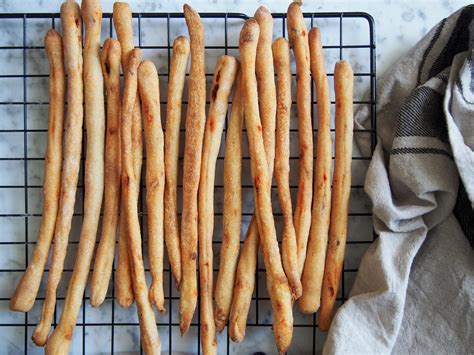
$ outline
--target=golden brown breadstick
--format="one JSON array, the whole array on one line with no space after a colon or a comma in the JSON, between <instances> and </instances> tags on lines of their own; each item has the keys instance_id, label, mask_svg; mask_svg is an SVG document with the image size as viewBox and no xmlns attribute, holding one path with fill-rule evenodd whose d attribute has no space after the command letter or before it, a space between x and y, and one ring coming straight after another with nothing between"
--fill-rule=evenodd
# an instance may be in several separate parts
<instances>
[{"instance_id":1,"label":"golden brown breadstick","mask_svg":"<svg viewBox=\"0 0 474 355\"><path fill-rule=\"evenodd\" d=\"M257 264L257 260L259 244L258 227L257 223L250 223L246 233L245 239L240 256L238 261L234 284L232 304L229 319L229 335L234 342L240 342L245 338L246 324L252 296L255 287L255 283Z\"/></svg>"},{"instance_id":2,"label":"golden brown breadstick","mask_svg":"<svg viewBox=\"0 0 474 355\"><path fill-rule=\"evenodd\" d=\"M154 64L149 61L144 61L140 66L138 72L138 83L139 91L142 103L142 109L144 121L144 128L146 152L147 157L146 166L146 199L148 215L147 217L148 233L148 246L150 270L152 281L149 292L149 297L152 304L161 312L165 312L164 303L163 280L164 226L163 227L164 206L164 194L165 178L164 155L164 140L163 131L161 126L159 80L157 71Z\"/></svg>"},{"instance_id":3,"label":"golden brown breadstick","mask_svg":"<svg viewBox=\"0 0 474 355\"><path fill-rule=\"evenodd\" d=\"M179 140L181 117L182 98L185 79L186 69L190 51L188 38L184 36L178 36L173 43L173 53L171 58L167 98L166 126L165 139L165 173L166 179L164 197L165 201L164 220L164 234L170 267L178 289L181 281L181 255L179 242L178 209L178 199L177 195L178 175Z\"/></svg>"},{"instance_id":4,"label":"golden brown breadstick","mask_svg":"<svg viewBox=\"0 0 474 355\"><path fill-rule=\"evenodd\" d=\"M124 2L115 2L113 8L113 14L114 26L117 34L117 38L120 43L122 54L121 58L122 62L122 71L127 67L129 59L129 53L134 49L133 38L132 13L129 4ZM140 106L140 97L137 95L133 113L134 114L132 130L132 143L134 171L140 181L143 151L142 134L142 124Z\"/></svg>"},{"instance_id":5,"label":"golden brown breadstick","mask_svg":"<svg viewBox=\"0 0 474 355\"><path fill-rule=\"evenodd\" d=\"M331 185L330 181L332 160L332 141L330 127L330 107L329 84L324 63L323 51L318 28L313 28L309 34L309 39L312 77L315 82L317 94L318 124L316 163L314 174L314 183L312 215L312 221L306 259L302 278L303 294L299 301L299 308L306 313L314 313L319 309L322 283L328 236L331 202Z\"/></svg>"},{"instance_id":6,"label":"golden brown breadstick","mask_svg":"<svg viewBox=\"0 0 474 355\"><path fill-rule=\"evenodd\" d=\"M231 91L238 69L238 61L232 56L224 55L218 59L211 88L211 95L208 116L206 124L203 144L199 191L199 209L198 213L199 219L199 253L200 287L200 303L201 341L203 354L215 354L217 350L216 331L213 308L213 249L212 244L214 225L214 192L215 168L228 106L228 97Z\"/></svg>"},{"instance_id":7,"label":"golden brown breadstick","mask_svg":"<svg viewBox=\"0 0 474 355\"><path fill-rule=\"evenodd\" d=\"M300 8L300 4L294 2L289 5L287 17L287 25L290 44L293 49L296 64L298 125L299 137L299 179L297 201L294 216L294 222L296 234L298 251L298 271L300 278L302 273L306 256L307 242L309 234L311 223L312 187L313 179L313 138L311 108L311 91L310 60L307 28Z\"/></svg>"},{"instance_id":8,"label":"golden brown breadstick","mask_svg":"<svg viewBox=\"0 0 474 355\"><path fill-rule=\"evenodd\" d=\"M223 232L220 256L219 270L215 290L215 299L216 303L215 312L215 321L218 332L222 332L228 319L231 306L235 278L240 245L240 241L242 217L242 193L241 182L242 160L242 136L243 112L242 99L240 85L240 75L239 73L235 86L232 103L232 108L227 128L225 146L224 171L224 193L223 216Z\"/></svg>"},{"instance_id":9,"label":"golden brown breadstick","mask_svg":"<svg viewBox=\"0 0 474 355\"><path fill-rule=\"evenodd\" d=\"M271 204L271 180L265 155L262 132L258 109L257 82L255 72L256 49L259 35L259 27L256 20L251 19L246 21L240 35L239 44L241 57L242 77L242 88L244 104L244 111L249 141L252 177L254 184L254 193L260 238L262 245L265 266L267 273L267 283L274 316L273 328L275 335L278 352L286 352L291 343L293 327L292 302L290 289L281 262Z\"/></svg>"},{"instance_id":10,"label":"golden brown breadstick","mask_svg":"<svg viewBox=\"0 0 474 355\"><path fill-rule=\"evenodd\" d=\"M138 67L142 58L141 49L133 49L128 56L129 64L125 73L125 81L123 98L122 103L122 134L121 139L122 161L122 189L124 197L125 212L128 230L128 249L130 256L130 262L132 273L132 278L134 293L137 303L140 327L142 347L146 354L160 354L161 346L154 313L150 301L146 282L142 251L142 246L137 206L138 200L136 192L138 188L138 180L134 170L132 128L133 124L132 120L139 117L134 114L134 103L136 103Z\"/></svg>"},{"instance_id":11,"label":"golden brown breadstick","mask_svg":"<svg viewBox=\"0 0 474 355\"><path fill-rule=\"evenodd\" d=\"M273 170L275 153L275 126L276 104L276 90L274 80L274 74L273 59L271 45L273 30L273 20L271 15L265 7L261 6L257 10L255 14L255 18L259 25L260 30L257 48L256 67L257 85L259 105L259 111L263 132L263 142L270 175L270 179L273 174ZM234 289L234 298L232 307L231 324L230 330L232 339L237 342L242 340L245 334L246 321L251 301L251 297L255 284L255 278L249 275L244 275L244 271L250 273L255 273L256 269L251 270L257 257L259 243L259 239L256 215L254 213L248 228L241 255L238 262L238 267Z\"/></svg>"},{"instance_id":12,"label":"golden brown breadstick","mask_svg":"<svg viewBox=\"0 0 474 355\"><path fill-rule=\"evenodd\" d=\"M131 277L131 267L128 253L127 236L128 231L126 223L123 191L121 194L121 200L119 224L120 225L119 232L119 236L115 277L114 283L115 291L115 299L120 306L127 309L134 301L133 287Z\"/></svg>"},{"instance_id":13,"label":"golden brown breadstick","mask_svg":"<svg viewBox=\"0 0 474 355\"><path fill-rule=\"evenodd\" d=\"M280 37L274 42L272 47L274 60L278 78L278 94L277 117L276 140L275 171L275 178L277 183L279 200L283 215L282 250L282 259L284 270L292 290L293 300L301 297L302 289L300 278L298 273L297 250L296 235L293 220L292 206L289 179L290 167L289 163L290 149L290 137L289 133L290 126L291 92L291 79L290 54L289 45L286 39Z\"/></svg>"},{"instance_id":14,"label":"golden brown breadstick","mask_svg":"<svg viewBox=\"0 0 474 355\"><path fill-rule=\"evenodd\" d=\"M32 308L40 285L41 279L48 256L54 231L59 202L61 179L62 147L62 139L64 116L65 78L61 35L53 29L49 29L45 37L45 48L49 61L50 68L48 133L44 167L44 186L43 191L44 197L42 218L35 249L27 268L12 297L9 304L10 310L26 312Z\"/></svg>"},{"instance_id":15,"label":"golden brown breadstick","mask_svg":"<svg viewBox=\"0 0 474 355\"><path fill-rule=\"evenodd\" d=\"M96 307L103 303L105 298L111 275L114 257L116 236L120 203L120 185L121 167L120 144L120 106L121 102L120 85L120 68L121 54L120 45L118 41L109 37L104 43L101 55L102 72L104 77L107 95L107 122L105 152L105 167L104 214L103 218L101 239L95 256L94 267L91 283L91 293L90 302L92 306Z\"/></svg>"},{"instance_id":16,"label":"golden brown breadstick","mask_svg":"<svg viewBox=\"0 0 474 355\"><path fill-rule=\"evenodd\" d=\"M100 0L83 0L81 9L85 30L84 53L84 102L87 133L87 153L85 165L84 200L84 215L79 244L76 255L74 267L58 325L51 334L46 345L46 354L64 354L68 352L69 347L86 286L95 245L98 225L100 216L104 186L104 142L105 120L103 86L103 78L100 60L100 41L102 14Z\"/></svg>"},{"instance_id":17,"label":"golden brown breadstick","mask_svg":"<svg viewBox=\"0 0 474 355\"><path fill-rule=\"evenodd\" d=\"M127 228L124 216L125 212L121 207L119 243L117 261L117 267L115 279L115 295L118 303L123 307L129 307L133 302L134 298L132 286L130 264L127 247ZM121 46L122 54L121 58L122 62L122 71L126 71L128 63L129 54L134 47L133 42L132 14L129 4L124 2L115 2L113 8L113 16L114 26ZM143 149L142 145L142 126L139 97L137 94L133 113L134 115L132 126L132 150L134 166L134 170L138 180L137 190L135 191L138 200L139 191Z\"/></svg>"},{"instance_id":18,"label":"golden brown breadstick","mask_svg":"<svg viewBox=\"0 0 474 355\"><path fill-rule=\"evenodd\" d=\"M334 82L336 101L335 126L336 131L335 138L335 157L333 181L333 190L331 202L331 216L329 237L322 288L322 297L319 318L319 330L328 331L332 318L333 310L338 289L343 265L347 233L348 214L351 179L351 167L353 131L353 109L352 105L353 93L353 72L349 63L345 61L340 61L335 64Z\"/></svg>"},{"instance_id":19,"label":"golden brown breadstick","mask_svg":"<svg viewBox=\"0 0 474 355\"><path fill-rule=\"evenodd\" d=\"M82 23L80 9L76 1L70 0L61 5L61 21L63 33L63 42L65 65L68 74L67 115L64 138L64 148L61 181L61 189L58 214L55 226L53 251L46 289L46 297L42 307L41 318L33 334L32 338L36 345L43 346L46 342L53 318L56 301L56 291L62 274L74 208L80 164L82 141L83 105L82 50L81 51Z\"/></svg>"},{"instance_id":20,"label":"golden brown breadstick","mask_svg":"<svg viewBox=\"0 0 474 355\"><path fill-rule=\"evenodd\" d=\"M183 167L183 203L181 225L181 245L182 279L180 289L180 327L182 335L186 333L191 322L197 303L197 280L196 273L198 234L198 194L203 140L206 117L205 109L206 95L204 48L204 28L198 13L188 5L184 4L183 9L190 37L191 61L189 80L189 95L186 119L185 149Z\"/></svg>"},{"instance_id":21,"label":"golden brown breadstick","mask_svg":"<svg viewBox=\"0 0 474 355\"><path fill-rule=\"evenodd\" d=\"M259 25L260 31L257 48L256 63L256 70L259 110L263 132L264 146L270 173L271 177L273 172L275 153L275 140L276 118L277 103L276 94L276 88L274 78L274 67L272 49L273 21L272 15L265 6L260 6L255 13L254 17Z\"/></svg>"}]
</instances>

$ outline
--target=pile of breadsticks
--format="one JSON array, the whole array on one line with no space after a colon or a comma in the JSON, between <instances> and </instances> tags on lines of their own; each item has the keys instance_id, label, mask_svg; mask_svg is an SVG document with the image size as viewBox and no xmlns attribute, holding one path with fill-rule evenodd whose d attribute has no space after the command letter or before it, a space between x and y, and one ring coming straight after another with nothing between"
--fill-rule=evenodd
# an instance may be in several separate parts
<instances>
[{"instance_id":1,"label":"pile of breadsticks","mask_svg":"<svg viewBox=\"0 0 474 355\"><path fill-rule=\"evenodd\" d=\"M335 160L332 174L331 103L319 29L313 28L308 32L299 4L293 3L288 7L287 22L289 42L283 37L272 42L273 18L263 6L243 26L239 38L240 61L226 54L218 59L210 91L210 104L206 114L206 93L204 28L198 13L186 4L183 10L190 37L179 36L174 40L167 91L166 134L161 125L159 79L154 63L143 60L141 50L133 46L132 11L127 3L114 3L113 22L118 39L109 38L100 46L102 12L100 0L83 0L80 8L74 0L67 0L61 7L61 34L51 28L44 38L50 67L48 140L45 161L43 214L35 250L10 302L11 310L27 312L32 308L51 249L52 253L40 321L33 334L33 341L51 354L67 354L83 297L93 257L101 210L103 214L101 235L95 256L90 286L90 304L95 307L104 302L111 278L117 234L118 246L114 284L116 301L123 308L137 302L142 347L146 354L160 353L160 341L153 306L164 313L163 270L164 244L167 249L172 274L180 293L180 324L182 335L189 329L199 298L202 351L206 354L215 354L217 350L216 331L221 332L228 322L230 338L238 343L243 340L256 277L258 249L262 250L274 320L273 328L278 352L286 352L291 344L293 329L293 302L299 298L299 308L306 313L315 313L320 307L319 328L326 331L330 325L342 270L346 238L350 189L353 124L352 102L353 72L346 61L337 62L334 70L335 108ZM84 116L87 135L84 192L84 215L79 244L60 319L55 329L51 332L58 288L66 256L80 167ZM217 160L230 97L232 106L227 127L225 148L223 232L218 275L214 292L213 277L214 186ZM296 207L292 206L289 179L290 122L292 73L290 47L296 63L296 97L299 137L299 180ZM242 225L242 136L244 117L250 152L255 208L243 245L239 251ZM182 99L189 56L190 64L183 171L182 218L178 226L178 162ZM138 209L144 144L146 155L146 191L148 258L152 284L147 286ZM272 210L271 191L273 175L276 181L283 222L280 249ZM317 135L315 167L314 159L311 91L311 75L315 83L317 96ZM84 49L82 45L82 24L85 28ZM67 83L67 108L64 112Z\"/></svg>"}]
</instances>

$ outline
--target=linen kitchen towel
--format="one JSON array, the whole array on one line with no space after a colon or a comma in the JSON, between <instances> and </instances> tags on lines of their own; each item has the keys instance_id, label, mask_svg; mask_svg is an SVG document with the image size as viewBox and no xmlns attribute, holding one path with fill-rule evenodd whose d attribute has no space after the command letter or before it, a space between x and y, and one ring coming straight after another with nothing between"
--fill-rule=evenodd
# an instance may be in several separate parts
<instances>
[{"instance_id":1,"label":"linen kitchen towel","mask_svg":"<svg viewBox=\"0 0 474 355\"><path fill-rule=\"evenodd\" d=\"M472 353L474 346L474 254L472 250L474 227L474 16L474 5L461 9L437 25L401 60L377 83L377 145L366 176L365 190L373 202L374 227L378 237L363 257L349 299L336 313L324 347L325 354L387 353L441 354ZM355 116L355 128L370 129L370 108L362 107ZM356 143L362 154L370 154L370 141L360 136Z\"/></svg>"}]
</instances>

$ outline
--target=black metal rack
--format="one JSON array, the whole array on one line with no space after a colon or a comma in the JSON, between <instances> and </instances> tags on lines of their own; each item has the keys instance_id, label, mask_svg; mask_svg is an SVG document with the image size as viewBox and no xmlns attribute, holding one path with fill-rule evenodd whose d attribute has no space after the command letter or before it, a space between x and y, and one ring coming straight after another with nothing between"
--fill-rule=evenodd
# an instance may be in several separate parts
<instances>
[{"instance_id":1,"label":"black metal rack","mask_svg":"<svg viewBox=\"0 0 474 355\"><path fill-rule=\"evenodd\" d=\"M29 108L49 105L47 101L39 100L29 100L28 81L37 78L48 78L48 73L30 73L27 51L45 48L42 43L31 43L29 36L33 20L49 24L41 35L41 39L48 27L59 27L59 14L24 13L26 14L0 14L0 55L15 50L21 52L21 59L17 64L21 72L15 73L3 73L0 69L0 83L11 79L21 81L23 99L13 100L0 100L0 108L22 110L23 128L20 123L11 128L1 123L6 117L0 117L0 138L13 133L22 138L23 156L12 156L0 151L0 162L17 162L22 165L24 179L14 184L0 184L0 194L15 191L19 197L23 193L24 212L14 211L5 206L0 214L0 229L6 219L15 224L24 224L24 233L15 239L7 237L0 239L0 248L13 247L24 248L25 264L20 267L0 268L2 284L6 291L0 298L0 330L12 329L19 334L23 342L12 352L26 353L31 351L30 335L36 323L27 312L21 321L17 316L15 320L5 319L9 298L7 293L11 294L19 278L27 266L29 253L36 242L31 237L31 219L41 216L41 213L32 213L30 191L41 190L42 185L30 183L29 172L32 164L40 163L45 159L29 155L30 134L44 134L48 131L44 128L29 128ZM375 110L375 81L376 69L374 19L367 13L354 12L346 13L332 12L330 13L304 13L310 27L318 25L318 20L329 19L336 21L339 33L339 43L325 45L324 50L339 50L338 59L344 58L344 50L357 49L367 51L369 71L359 71L354 67L355 77L367 78L370 95L369 100L354 100L355 105L368 105L371 117L371 129L355 130L355 134L370 134L372 152L376 143ZM147 50L161 50L166 52L168 71L173 39L170 33L175 21L183 18L183 13L134 13L133 17L137 27L137 46ZM105 301L110 303L110 321L92 322L87 318L88 304L87 290L83 300L82 315L77 324L76 331L82 327L82 349L76 351L84 353L93 351L87 344L87 329L109 329L103 336L109 336L111 354L116 350L115 345L116 331L118 327L138 327L137 321L125 322L115 319L119 308L115 305L113 283L112 279L111 290ZM174 352L173 343L179 343L181 338L178 334L179 322L173 315L176 310L178 297L167 264L164 272L168 274L166 301L167 315L157 317L163 344L163 351ZM223 20L222 29L218 35L223 37L222 44L206 46L206 50L215 50L225 54L238 51L238 44L230 39L229 23L242 23L249 16L239 13L202 13L203 22L207 19ZM348 19L356 19L367 22L369 31L362 31L361 35L368 35L368 43L360 44L344 43L344 21ZM295 321L295 332L303 328L312 334L312 339L304 338L308 344L305 351L315 353L322 345L317 335L317 316L299 316ZM270 301L258 281L253 299L255 310L255 321L249 319L247 335L260 327L269 329L272 322L259 316L259 307ZM143 22L161 19L156 31L166 31L164 42L157 45L149 45L143 42ZM286 13L274 13L275 29L281 35L286 36ZM345 275L351 273L355 273L358 269L344 267L338 302L343 302L346 296ZM374 235L370 227L370 233L364 238L348 239L348 245L368 245L373 241ZM219 338L219 344L225 343L225 353L232 353L232 345L227 334ZM371 214L367 209L360 211L351 211L350 218L366 217L370 218ZM102 16L109 21L109 36L114 35L110 12ZM314 108L317 103L313 91L313 127L317 127L317 116ZM200 351L199 330L193 342L196 352ZM244 194L252 194L252 184L243 184ZM144 203L141 197L140 205L143 229ZM260 266L257 272L257 281L266 271ZM13 33L18 37L19 41L9 41L7 37ZM354 157L354 160L369 161L371 156ZM40 291L35 307L40 307L43 299ZM362 183L352 185L352 189L360 191L363 187ZM13 281L7 285L8 274L14 274ZM6 30L8 22L13 20L14 28ZM75 218L82 218L82 206L80 211L74 214ZM199 317L191 326L198 330ZM252 216L251 211L244 211L244 218ZM159 71L160 76L167 78L168 72ZM64 301L64 296L59 293L58 302ZM223 211L216 209L216 216L221 216ZM70 240L70 245L78 244L78 240ZM293 154L290 159L296 161L299 157ZM83 178L78 185L80 190L84 184ZM223 185L216 183L216 189L222 189ZM64 272L72 272L71 268L66 266ZM328 67L328 75L332 76L332 68ZM215 239L216 250L221 242ZM55 313L54 326L59 318ZM298 187L293 183L290 187L294 190ZM281 217L281 213L275 212L276 218ZM249 159L248 155L243 157L244 161ZM320 26L322 34L326 29ZM214 262L216 272L218 263ZM220 154L218 160L224 157ZM293 127L292 132L298 131Z\"/></svg>"}]
</instances>

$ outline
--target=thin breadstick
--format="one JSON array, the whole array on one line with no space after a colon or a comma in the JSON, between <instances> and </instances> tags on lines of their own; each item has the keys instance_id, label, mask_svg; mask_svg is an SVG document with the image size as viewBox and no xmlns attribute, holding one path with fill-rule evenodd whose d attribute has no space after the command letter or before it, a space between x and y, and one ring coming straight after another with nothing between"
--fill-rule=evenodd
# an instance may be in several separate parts
<instances>
[{"instance_id":1,"label":"thin breadstick","mask_svg":"<svg viewBox=\"0 0 474 355\"><path fill-rule=\"evenodd\" d=\"M311 224L312 189L313 177L313 138L311 108L311 91L310 60L307 28L301 11L300 4L296 3L291 3L288 8L287 21L288 32L290 44L293 49L296 63L297 93L298 128L299 134L299 177L297 201L294 216L294 222L296 234L298 251L298 273L301 278L306 256L307 243Z\"/></svg>"},{"instance_id":2,"label":"thin breadstick","mask_svg":"<svg viewBox=\"0 0 474 355\"><path fill-rule=\"evenodd\" d=\"M260 6L255 13L255 18L259 25L260 30L257 48L256 67L257 85L259 105L259 111L263 132L263 142L270 175L270 179L273 174L275 151L275 126L276 104L276 90L274 80L273 56L271 47L273 30L273 20L271 14L264 6ZM248 275L244 275L244 272L256 274L256 263L253 261L257 259L259 240L257 221L255 211L248 228L241 254L238 263L238 267L234 289L234 300L233 300L230 331L231 338L237 342L242 341L245 335L246 320L251 301L251 297L255 286L255 278ZM255 267L252 271L253 264Z\"/></svg>"},{"instance_id":3,"label":"thin breadstick","mask_svg":"<svg viewBox=\"0 0 474 355\"><path fill-rule=\"evenodd\" d=\"M105 120L103 86L103 77L100 60L100 40L102 16L102 10L100 0L83 0L81 9L85 30L84 53L84 102L87 133L87 153L85 165L84 200L84 215L79 244L76 256L72 275L69 284L60 319L58 324L51 334L47 342L45 352L47 354L64 354L68 352L69 347L86 286L94 250L102 203L104 186L104 142Z\"/></svg>"},{"instance_id":4,"label":"thin breadstick","mask_svg":"<svg viewBox=\"0 0 474 355\"><path fill-rule=\"evenodd\" d=\"M63 33L63 42L65 65L68 74L67 115L64 138L64 147L61 180L61 189L58 214L55 226L53 250L46 289L46 297L42 307L41 318L33 334L32 338L36 345L43 346L46 342L48 334L54 315L56 300L56 292L62 273L67 250L68 240L74 209L80 165L82 141L83 109L82 46L82 23L79 5L72 0L61 4L61 21Z\"/></svg>"},{"instance_id":5,"label":"thin breadstick","mask_svg":"<svg viewBox=\"0 0 474 355\"><path fill-rule=\"evenodd\" d=\"M242 218L242 189L241 185L242 165L242 136L243 112L242 99L240 85L240 75L239 73L235 86L232 103L232 108L227 128L225 146L224 169L224 192L223 215L223 230L218 277L216 282L215 297L216 304L215 311L215 321L218 332L222 332L228 319L232 301L233 291L240 245L241 228Z\"/></svg>"},{"instance_id":6,"label":"thin breadstick","mask_svg":"<svg viewBox=\"0 0 474 355\"><path fill-rule=\"evenodd\" d=\"M309 39L311 62L311 72L316 85L318 117L318 127L316 161L314 173L314 183L312 215L312 221L306 259L302 278L303 294L299 301L299 308L306 313L314 313L319 309L322 283L327 244L330 219L331 193L331 185L330 181L332 160L332 141L330 127L330 107L329 84L324 63L323 51L318 28L313 28L309 33Z\"/></svg>"},{"instance_id":7,"label":"thin breadstick","mask_svg":"<svg viewBox=\"0 0 474 355\"><path fill-rule=\"evenodd\" d=\"M250 223L246 233L245 239L240 256L238 261L233 291L233 296L229 320L229 335L234 342L240 342L244 340L246 329L246 324L252 296L255 286L256 279L257 259L259 246L258 223Z\"/></svg>"},{"instance_id":8,"label":"thin breadstick","mask_svg":"<svg viewBox=\"0 0 474 355\"><path fill-rule=\"evenodd\" d=\"M272 46L273 24L273 19L271 14L265 6L260 6L255 13L254 17L259 25L260 31L257 48L256 63L256 70L259 110L263 132L264 146L265 151L270 174L270 178L273 173L275 154L275 142L276 116L277 106L274 65L273 60Z\"/></svg>"},{"instance_id":9,"label":"thin breadstick","mask_svg":"<svg viewBox=\"0 0 474 355\"><path fill-rule=\"evenodd\" d=\"M190 51L188 38L184 36L178 36L173 43L173 53L171 59L167 98L165 144L165 173L166 179L164 197L165 201L164 220L164 234L170 267L178 289L181 281L181 258L178 219L178 199L177 194L178 174L179 141L181 117L182 98L185 80L186 69Z\"/></svg>"},{"instance_id":10,"label":"thin breadstick","mask_svg":"<svg viewBox=\"0 0 474 355\"><path fill-rule=\"evenodd\" d=\"M291 96L291 73L290 52L289 45L286 39L280 37L274 42L272 47L274 60L278 79L278 96L277 117L276 140L275 171L275 179L277 183L279 200L283 215L282 250L282 259L284 270L292 290L293 300L301 297L302 289L300 278L298 273L297 250L296 235L293 220L292 204L289 181L290 165L289 166L290 146L290 113L292 99Z\"/></svg>"},{"instance_id":11,"label":"thin breadstick","mask_svg":"<svg viewBox=\"0 0 474 355\"><path fill-rule=\"evenodd\" d=\"M232 56L224 55L218 59L211 88L211 95L208 116L206 124L203 144L199 191L199 209L198 213L199 219L199 253L200 287L200 303L201 341L203 354L213 354L217 353L216 329L214 320L213 303L213 248L212 243L214 227L214 187L216 163L228 106L228 100L238 69L238 61Z\"/></svg>"},{"instance_id":12,"label":"thin breadstick","mask_svg":"<svg viewBox=\"0 0 474 355\"><path fill-rule=\"evenodd\" d=\"M134 299L131 276L130 262L129 258L127 238L127 230L123 206L121 209L119 240L117 263L117 267L115 279L115 296L120 306L124 307L128 307L133 303ZM120 42L122 53L121 59L123 73L127 70L129 54L134 49L133 39L132 16L131 9L128 3L120 2L115 2L113 8L113 19L118 41ZM142 126L139 97L137 94L133 114L134 116L132 124L132 150L135 176L136 174L138 181L137 188L135 192L138 201L143 150L142 135Z\"/></svg>"},{"instance_id":13,"label":"thin breadstick","mask_svg":"<svg viewBox=\"0 0 474 355\"><path fill-rule=\"evenodd\" d=\"M260 31L257 48L256 65L256 70L259 110L263 132L263 136L264 146L270 177L273 175L274 166L275 150L276 104L276 89L274 79L274 73L272 47L273 19L270 13L266 7L260 6L255 13L254 17L259 25ZM244 243L252 243L252 245L244 249L247 252L258 252L258 233L254 237L250 232L249 239L246 238ZM242 262L250 262L257 256L244 254L242 256ZM257 221L254 214L251 220L249 230L258 232L258 228L252 227ZM250 304L250 299L241 301L245 304ZM249 285L253 289L254 285Z\"/></svg>"},{"instance_id":14,"label":"thin breadstick","mask_svg":"<svg viewBox=\"0 0 474 355\"><path fill-rule=\"evenodd\" d=\"M204 50L204 28L198 13L188 5L184 4L183 9L190 37L191 61L189 80L189 95L186 119L185 148L183 167L183 195L181 227L181 245L182 279L180 289L180 325L181 333L185 334L189 328L197 303L197 280L196 271L198 240L198 193L203 141L206 117L205 107L206 101L205 67Z\"/></svg>"},{"instance_id":15,"label":"thin breadstick","mask_svg":"<svg viewBox=\"0 0 474 355\"><path fill-rule=\"evenodd\" d=\"M114 283L115 294L115 298L117 302L122 308L129 308L134 301L133 287L131 277L131 272L132 274L128 252L127 237L128 230L126 225L125 210L123 192L121 194L121 200L119 224L120 225L119 232L118 249L117 253L116 268Z\"/></svg>"},{"instance_id":16,"label":"thin breadstick","mask_svg":"<svg viewBox=\"0 0 474 355\"><path fill-rule=\"evenodd\" d=\"M9 304L10 310L26 312L32 308L40 286L41 279L48 257L53 236L59 203L61 180L62 146L62 140L64 117L65 79L62 40L61 34L50 28L45 37L45 48L49 61L50 70L49 91L49 101L48 134L45 158L43 191L44 197L42 218L35 249L27 268L12 297Z\"/></svg>"},{"instance_id":17,"label":"thin breadstick","mask_svg":"<svg viewBox=\"0 0 474 355\"><path fill-rule=\"evenodd\" d=\"M345 61L340 61L335 64L334 82L336 101L335 126L336 131L335 138L335 157L333 181L333 190L331 202L331 216L329 237L322 288L322 297L319 318L319 330L327 331L331 323L335 301L338 290L343 265L347 233L348 215L351 179L351 168L353 129L353 109L352 105L353 93L353 72L349 63Z\"/></svg>"},{"instance_id":18,"label":"thin breadstick","mask_svg":"<svg viewBox=\"0 0 474 355\"><path fill-rule=\"evenodd\" d=\"M125 73L125 81L122 105L122 133L121 140L122 162L122 189L124 197L125 212L128 230L128 250L130 254L130 261L134 294L137 302L142 348L146 354L160 354L161 346L154 313L150 301L146 282L142 251L142 245L138 215L138 197L136 193L138 186L138 180L134 170L133 152L133 119L140 117L134 114L134 103L136 103L138 67L142 58L141 49L133 49L129 55L127 69Z\"/></svg>"},{"instance_id":19,"label":"thin breadstick","mask_svg":"<svg viewBox=\"0 0 474 355\"><path fill-rule=\"evenodd\" d=\"M164 226L163 227L164 210L164 194L165 178L164 155L164 140L163 131L161 125L159 80L157 71L154 64L149 61L144 61L140 66L138 72L138 83L139 91L142 103L142 109L144 121L144 128L146 152L147 157L146 166L146 199L148 215L147 217L149 262L152 281L149 292L150 301L161 312L165 312L164 303L163 280Z\"/></svg>"},{"instance_id":20,"label":"thin breadstick","mask_svg":"<svg viewBox=\"0 0 474 355\"><path fill-rule=\"evenodd\" d=\"M104 43L101 55L101 62L107 95L107 124L105 150L105 167L104 214L103 218L101 239L97 250L94 265L94 269L91 281L91 293L90 302L93 307L99 306L104 301L112 272L115 248L115 244L120 204L120 185L121 167L120 144L120 106L121 102L120 85L120 69L121 51L119 42L109 37Z\"/></svg>"},{"instance_id":21,"label":"thin breadstick","mask_svg":"<svg viewBox=\"0 0 474 355\"><path fill-rule=\"evenodd\" d=\"M251 168L254 185L254 191L259 233L262 245L265 266L267 273L267 283L274 316L273 328L275 335L278 352L286 352L291 343L293 328L292 299L289 285L282 266L271 205L271 180L265 155L262 132L258 109L257 81L255 74L255 67L256 51L259 33L259 27L256 20L251 19L246 21L240 35L239 45L241 57L242 77L242 87L244 103L244 112L249 140L249 146L251 161Z\"/></svg>"}]
</instances>

